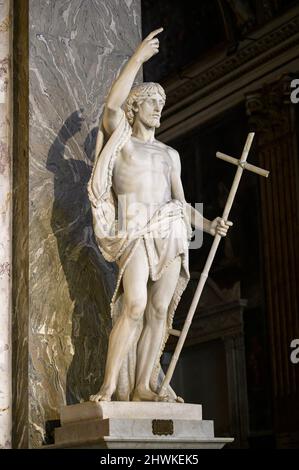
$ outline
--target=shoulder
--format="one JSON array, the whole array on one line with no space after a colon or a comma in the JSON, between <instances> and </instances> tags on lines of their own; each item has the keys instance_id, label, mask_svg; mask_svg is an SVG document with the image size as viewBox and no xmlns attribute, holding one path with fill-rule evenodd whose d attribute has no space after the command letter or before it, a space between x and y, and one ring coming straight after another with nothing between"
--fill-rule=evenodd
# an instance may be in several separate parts
<instances>
[{"instance_id":1,"label":"shoulder","mask_svg":"<svg viewBox=\"0 0 299 470\"><path fill-rule=\"evenodd\" d=\"M118 127L121 124L122 120L125 122L126 127L131 129L131 127L128 121L125 113L122 108L114 108L116 109L111 108L106 105L105 104L104 110L102 122L103 122L103 128L104 128L107 135L110 136Z\"/></svg>"},{"instance_id":2,"label":"shoulder","mask_svg":"<svg viewBox=\"0 0 299 470\"><path fill-rule=\"evenodd\" d=\"M174 170L180 172L181 170L181 165L180 156L177 150L165 144L163 144L170 158L171 164Z\"/></svg>"},{"instance_id":3,"label":"shoulder","mask_svg":"<svg viewBox=\"0 0 299 470\"><path fill-rule=\"evenodd\" d=\"M171 147L167 146L168 147L168 151L170 156L173 161L174 164L180 164L180 156L177 150L176 150Z\"/></svg>"},{"instance_id":4,"label":"shoulder","mask_svg":"<svg viewBox=\"0 0 299 470\"><path fill-rule=\"evenodd\" d=\"M171 147L160 141L156 141L160 147L166 150L173 162L174 163L180 163L180 156L178 152L178 151Z\"/></svg>"}]
</instances>

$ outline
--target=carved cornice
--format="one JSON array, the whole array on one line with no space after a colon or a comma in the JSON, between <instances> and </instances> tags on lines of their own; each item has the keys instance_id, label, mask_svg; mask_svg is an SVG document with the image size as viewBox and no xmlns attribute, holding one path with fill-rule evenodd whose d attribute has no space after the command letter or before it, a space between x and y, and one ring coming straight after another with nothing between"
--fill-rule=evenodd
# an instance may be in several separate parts
<instances>
[{"instance_id":1,"label":"carved cornice","mask_svg":"<svg viewBox=\"0 0 299 470\"><path fill-rule=\"evenodd\" d=\"M274 81L285 72L298 74L299 68L299 6L283 16L274 20L262 29L255 32L252 36L255 41L248 42L235 55L230 57L224 56L225 51L219 52L217 56L211 57L208 64L200 62L186 72L192 78L188 80L176 79L163 84L165 88L167 96L166 106L160 128L157 133L159 139L168 142L180 136L205 123L234 106L244 103L245 95L269 82Z\"/></svg>"},{"instance_id":2,"label":"carved cornice","mask_svg":"<svg viewBox=\"0 0 299 470\"><path fill-rule=\"evenodd\" d=\"M244 75L248 70L251 70L268 61L292 47L299 45L299 14L292 18L292 19L269 31L262 36L241 49L234 55L225 59L209 68L186 80L178 82L178 86L170 87L166 82L164 85L167 92L167 101L165 111L166 116L171 107L209 85L209 94L212 91L210 87L211 83L221 79L225 80L225 76L229 75L229 80L236 79L240 76ZM241 67L247 64L247 67Z\"/></svg>"}]
</instances>

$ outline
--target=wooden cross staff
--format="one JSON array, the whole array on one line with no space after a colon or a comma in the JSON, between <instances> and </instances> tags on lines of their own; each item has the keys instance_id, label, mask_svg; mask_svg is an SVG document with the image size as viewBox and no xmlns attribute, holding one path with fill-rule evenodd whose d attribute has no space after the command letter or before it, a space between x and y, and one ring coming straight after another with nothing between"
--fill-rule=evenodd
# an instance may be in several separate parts
<instances>
[{"instance_id":1,"label":"wooden cross staff","mask_svg":"<svg viewBox=\"0 0 299 470\"><path fill-rule=\"evenodd\" d=\"M170 329L169 333L180 338L179 339L166 374L159 393L160 398L168 394L166 391L172 377L187 335L199 301L213 261L217 251L218 246L222 237L216 233L205 265L200 277L196 291L183 327L182 331ZM257 167L246 162L252 143L254 137L254 133L249 133L246 142L241 158L238 160L220 152L216 152L216 156L221 159L238 166L232 186L226 203L222 217L226 221L227 221L244 169L248 170L264 177L268 177L269 171Z\"/></svg>"}]
</instances>

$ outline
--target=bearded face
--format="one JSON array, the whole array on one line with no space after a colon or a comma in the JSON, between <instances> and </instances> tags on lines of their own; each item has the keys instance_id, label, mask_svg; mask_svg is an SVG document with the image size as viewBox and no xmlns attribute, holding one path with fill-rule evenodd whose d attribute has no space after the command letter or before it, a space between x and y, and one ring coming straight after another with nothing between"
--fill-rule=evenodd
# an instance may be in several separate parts
<instances>
[{"instance_id":1,"label":"bearded face","mask_svg":"<svg viewBox=\"0 0 299 470\"><path fill-rule=\"evenodd\" d=\"M136 105L136 110L135 121L139 121L146 126L150 128L154 127L156 128L160 127L160 119L162 110L165 102L159 93L155 92L150 96L146 98L140 102Z\"/></svg>"}]
</instances>

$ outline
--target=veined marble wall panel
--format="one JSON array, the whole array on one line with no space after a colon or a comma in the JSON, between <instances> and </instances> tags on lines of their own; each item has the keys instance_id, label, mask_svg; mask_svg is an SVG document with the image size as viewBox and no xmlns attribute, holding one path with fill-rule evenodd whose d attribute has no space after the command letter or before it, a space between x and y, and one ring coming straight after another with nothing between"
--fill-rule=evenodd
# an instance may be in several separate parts
<instances>
[{"instance_id":1,"label":"veined marble wall panel","mask_svg":"<svg viewBox=\"0 0 299 470\"><path fill-rule=\"evenodd\" d=\"M140 4L139 0L47 0L42 1L38 0L30 0L30 14L31 24L30 28L32 34L45 33L57 37L67 37L85 43L95 43L102 46L107 50L113 53L118 51L124 54L130 54L134 49L136 45L136 40L141 33L140 12Z\"/></svg>"},{"instance_id":2,"label":"veined marble wall panel","mask_svg":"<svg viewBox=\"0 0 299 470\"><path fill-rule=\"evenodd\" d=\"M29 146L29 285L30 337L29 341L30 447L38 447L45 438L45 423L59 418L60 405L85 400L98 389L103 376L108 334L110 330L110 300L115 280L115 267L105 262L96 245L93 234L90 206L87 195L86 185L91 173L96 132L105 97L116 74L138 43L141 35L139 0L63 0L47 1L29 0L29 15L30 54L29 59L30 113Z\"/></svg>"},{"instance_id":3,"label":"veined marble wall panel","mask_svg":"<svg viewBox=\"0 0 299 470\"><path fill-rule=\"evenodd\" d=\"M10 27L11 23L10 18L10 0L3 0L0 4L0 306L1 304L0 313L0 448L11 448L11 283L10 279L11 267L11 196L12 192L11 185L11 157L10 134L11 111L10 100Z\"/></svg>"}]
</instances>

